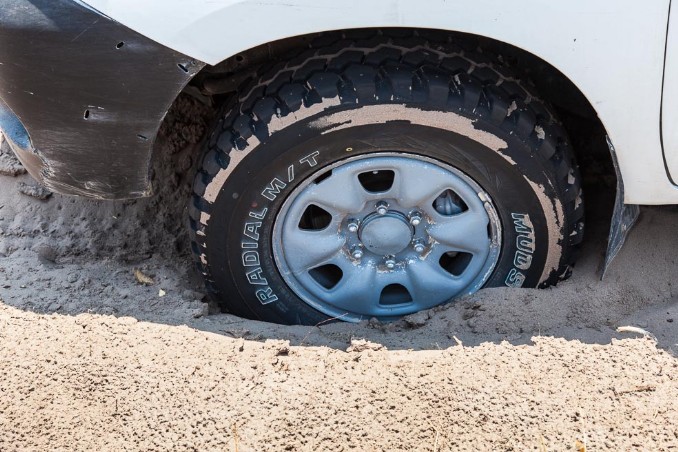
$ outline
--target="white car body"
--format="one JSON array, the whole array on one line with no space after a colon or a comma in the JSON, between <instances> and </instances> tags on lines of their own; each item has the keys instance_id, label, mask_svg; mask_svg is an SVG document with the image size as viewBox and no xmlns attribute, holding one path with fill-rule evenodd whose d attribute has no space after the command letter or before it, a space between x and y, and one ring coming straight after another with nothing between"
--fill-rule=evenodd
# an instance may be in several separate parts
<instances>
[{"instance_id":1,"label":"white car body","mask_svg":"<svg viewBox=\"0 0 678 452\"><path fill-rule=\"evenodd\" d=\"M670 14L670 0L643 2L628 0L577 0L559 1L519 0L508 2L501 0L427 0L423 2L408 0L333 1L319 0L254 1L246 0L145 0L142 7L136 0L86 0L87 4L136 31L164 45L208 64L216 64L255 46L280 39L321 31L373 27L418 27L472 33L510 44L530 52L560 70L586 97L598 115L615 149L625 189L624 202L628 204L678 204L678 187L671 181L671 174L678 181L678 129L667 126L678 122L678 57L669 57L678 45L678 31L668 28L670 16L674 22L678 20L678 13Z\"/></svg>"}]
</instances>

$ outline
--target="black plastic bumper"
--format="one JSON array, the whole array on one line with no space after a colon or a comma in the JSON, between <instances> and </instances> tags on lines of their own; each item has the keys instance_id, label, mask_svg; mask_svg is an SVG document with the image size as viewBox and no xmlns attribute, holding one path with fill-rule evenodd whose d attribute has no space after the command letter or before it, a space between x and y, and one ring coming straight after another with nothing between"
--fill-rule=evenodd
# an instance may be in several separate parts
<instances>
[{"instance_id":1,"label":"black plastic bumper","mask_svg":"<svg viewBox=\"0 0 678 452\"><path fill-rule=\"evenodd\" d=\"M154 138L168 108L182 89L205 64L159 44L74 0L3 0L0 9L0 125L12 147L32 175L57 192L106 199L143 197L150 194L149 166Z\"/></svg>"}]
</instances>

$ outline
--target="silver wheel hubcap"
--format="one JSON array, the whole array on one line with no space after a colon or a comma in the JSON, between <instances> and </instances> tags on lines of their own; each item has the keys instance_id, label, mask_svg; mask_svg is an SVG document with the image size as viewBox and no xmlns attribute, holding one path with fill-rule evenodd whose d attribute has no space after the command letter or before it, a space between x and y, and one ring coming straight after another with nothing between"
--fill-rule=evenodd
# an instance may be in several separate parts
<instances>
[{"instance_id":1,"label":"silver wheel hubcap","mask_svg":"<svg viewBox=\"0 0 678 452\"><path fill-rule=\"evenodd\" d=\"M330 316L352 321L373 317L384 319L409 314L435 306L456 297L476 291L487 281L499 257L501 229L498 215L488 195L469 177L455 168L422 156L398 153L380 153L355 157L322 169L299 185L284 203L276 219L273 232L273 252L280 274L291 289L308 304Z\"/></svg>"},{"instance_id":2,"label":"silver wheel hubcap","mask_svg":"<svg viewBox=\"0 0 678 452\"><path fill-rule=\"evenodd\" d=\"M377 213L369 214L363 221L358 236L365 248L375 254L384 256L385 255L397 254L406 248L412 239L414 232L414 228L409 224L406 216L399 212L395 211L389 211L382 215Z\"/></svg>"}]
</instances>

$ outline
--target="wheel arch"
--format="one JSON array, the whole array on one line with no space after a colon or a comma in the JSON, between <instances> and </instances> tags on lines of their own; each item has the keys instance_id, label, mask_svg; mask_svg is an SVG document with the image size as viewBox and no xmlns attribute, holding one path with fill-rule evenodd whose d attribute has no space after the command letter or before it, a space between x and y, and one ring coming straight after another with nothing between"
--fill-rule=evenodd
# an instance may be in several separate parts
<instances>
[{"instance_id":1,"label":"wheel arch","mask_svg":"<svg viewBox=\"0 0 678 452\"><path fill-rule=\"evenodd\" d=\"M585 174L589 162L595 162L597 168L602 168L606 175L615 177L614 163L606 140L609 134L594 105L574 81L550 62L531 52L506 42L485 36L449 30L439 30L416 28L399 28L404 32L409 31L425 36L429 33L443 34L475 51L477 48L502 56L513 70L517 71L534 85L541 98L554 106L565 128L575 144L575 153ZM237 92L239 87L249 76L252 70L265 62L272 57L281 57L294 54L307 49L310 41L319 35L330 34L349 36L374 32L380 28L354 28L345 30L321 32L295 36L265 43L246 49L234 54L214 65L207 65L192 79L191 86L200 90L202 94L212 98L217 103ZM610 190L614 196L614 183L610 183Z\"/></svg>"},{"instance_id":2,"label":"wheel arch","mask_svg":"<svg viewBox=\"0 0 678 452\"><path fill-rule=\"evenodd\" d=\"M678 191L668 178L664 164L659 129L663 67L669 0L641 3L631 0L604 0L597 2L578 0L545 3L538 0L521 0L506 2L500 0L460 1L431 0L424 4L410 0L348 0L340 2L297 0L282 2L258 2L251 0L226 0L218 2L203 0L147 0L142 8L137 8L133 0L81 0L117 21L166 46L212 65L216 65L250 49L296 36L325 31L389 27L429 29L472 34L514 46L555 68L577 87L605 126L605 132L614 144L626 187L624 202L639 204L665 204L678 202ZM629 93L633 93L632 108L629 102Z\"/></svg>"}]
</instances>

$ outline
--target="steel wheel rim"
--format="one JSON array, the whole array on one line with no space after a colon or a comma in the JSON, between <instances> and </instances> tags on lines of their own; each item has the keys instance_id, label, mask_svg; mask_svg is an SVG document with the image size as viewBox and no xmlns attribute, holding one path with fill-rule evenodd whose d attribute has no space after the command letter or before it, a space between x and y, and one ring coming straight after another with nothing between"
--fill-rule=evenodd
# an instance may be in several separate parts
<instances>
[{"instance_id":1,"label":"steel wheel rim","mask_svg":"<svg viewBox=\"0 0 678 452\"><path fill-rule=\"evenodd\" d=\"M278 271L289 288L307 304L329 316L352 322L373 317L387 319L410 314L439 305L451 299L475 292L488 280L498 260L501 242L501 224L494 204L486 192L470 177L452 166L427 157L404 153L383 152L357 156L320 169L297 186L284 202L275 220L272 237L272 248Z\"/></svg>"}]
</instances>

